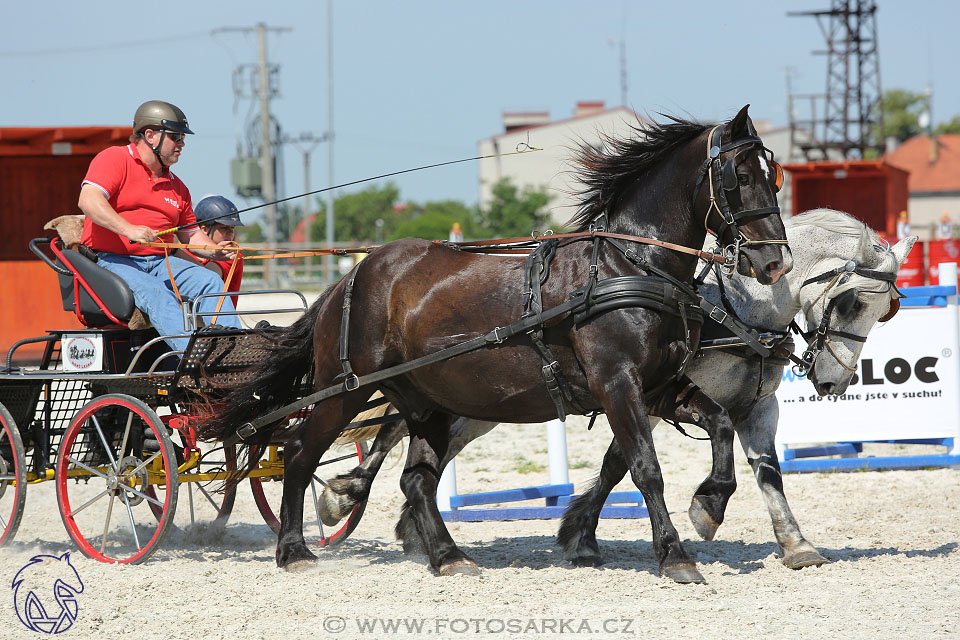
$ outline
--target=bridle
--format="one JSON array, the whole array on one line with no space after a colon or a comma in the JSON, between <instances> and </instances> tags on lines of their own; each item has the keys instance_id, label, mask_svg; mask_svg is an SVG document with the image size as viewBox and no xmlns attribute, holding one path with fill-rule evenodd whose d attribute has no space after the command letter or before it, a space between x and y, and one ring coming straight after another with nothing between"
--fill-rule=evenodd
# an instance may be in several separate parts
<instances>
[{"instance_id":1,"label":"bridle","mask_svg":"<svg viewBox=\"0 0 960 640\"><path fill-rule=\"evenodd\" d=\"M832 297L827 304L817 329L805 332L799 329L795 322L790 324L794 331L803 337L808 346L792 370L799 377L804 377L811 371L817 359L824 349L828 350L835 359L842 367L851 372L855 371L855 366L843 361L837 353L830 339L833 336L864 343L867 337L829 328L836 302L836 297ZM820 299L824 299L831 288L840 282L844 282L853 274L859 275L865 278L886 282L899 295L895 282L898 274L864 268L851 259L844 265L808 279L801 284L801 289L810 284L830 281L827 286L810 307L811 310ZM877 322L885 322L891 319L901 307L898 297L892 297L890 303L890 308ZM889 293L889 289L877 293Z\"/></svg>"},{"instance_id":2,"label":"bridle","mask_svg":"<svg viewBox=\"0 0 960 640\"><path fill-rule=\"evenodd\" d=\"M722 248L722 253L728 257L724 269L733 274L741 248L749 245L772 244L788 244L787 240L753 240L744 236L739 226L745 220L781 214L779 206L765 207L740 211L732 213L726 192L739 192L739 182L736 171L736 161L741 153L756 148L770 154L768 161L776 174L776 191L782 186L783 174L781 166L773 160L773 153L763 145L761 138L757 136L746 136L722 145L723 125L715 125L707 137L707 157L700 169L693 193L694 203L706 176L709 187L709 204L704 219L704 226L708 233L713 233L709 227L708 221L712 212L716 210L721 220L719 228L715 235L720 246L722 237L727 228L732 228L734 233L733 243ZM722 162L720 156L735 149L739 149L732 157Z\"/></svg>"}]
</instances>

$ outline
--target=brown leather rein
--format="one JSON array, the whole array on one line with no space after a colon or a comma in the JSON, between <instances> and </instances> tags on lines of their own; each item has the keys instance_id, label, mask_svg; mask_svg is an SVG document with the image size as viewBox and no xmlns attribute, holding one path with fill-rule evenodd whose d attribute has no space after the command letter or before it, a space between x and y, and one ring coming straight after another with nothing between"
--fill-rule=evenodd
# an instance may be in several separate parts
<instances>
[{"instance_id":1,"label":"brown leather rein","mask_svg":"<svg viewBox=\"0 0 960 640\"><path fill-rule=\"evenodd\" d=\"M481 253L527 254L533 249L522 245L550 239L568 239L605 237L662 247L670 250L697 256L701 259L727 265L727 258L710 251L705 251L651 238L600 231L587 231L521 237L463 242L433 241L453 248ZM244 255L245 260L257 260L304 257L323 255L345 255L361 253L370 253L380 248L380 245L367 247L279 251L263 255ZM144 242L142 246L171 249L204 250L215 250L224 248L219 246L176 243ZM263 252L278 251L275 249L267 249L236 247L237 252Z\"/></svg>"}]
</instances>

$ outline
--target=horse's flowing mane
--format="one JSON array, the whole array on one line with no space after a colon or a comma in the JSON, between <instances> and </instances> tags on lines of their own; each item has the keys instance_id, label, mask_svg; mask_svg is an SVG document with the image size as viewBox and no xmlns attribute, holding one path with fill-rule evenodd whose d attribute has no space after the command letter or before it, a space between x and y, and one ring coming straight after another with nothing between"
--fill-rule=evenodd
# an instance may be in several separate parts
<instances>
[{"instance_id":1,"label":"horse's flowing mane","mask_svg":"<svg viewBox=\"0 0 960 640\"><path fill-rule=\"evenodd\" d=\"M899 266L896 257L891 250L887 242L865 224L846 213L830 209L822 208L805 212L784 221L786 228L793 228L811 226L841 235L858 239L856 255L850 257L863 267L895 274ZM862 291L873 292L884 291L890 289L887 283L854 275L846 282L833 287L827 297L832 298L852 288L856 288Z\"/></svg>"},{"instance_id":2,"label":"horse's flowing mane","mask_svg":"<svg viewBox=\"0 0 960 640\"><path fill-rule=\"evenodd\" d=\"M571 160L577 180L581 186L573 192L579 201L577 211L567 224L581 231L586 230L597 215L614 207L626 188L638 177L661 161L678 146L700 135L714 125L689 121L670 115L665 115L669 123L643 122L629 125L635 135L627 139L601 134L602 149L585 142L579 144Z\"/></svg>"}]
</instances>

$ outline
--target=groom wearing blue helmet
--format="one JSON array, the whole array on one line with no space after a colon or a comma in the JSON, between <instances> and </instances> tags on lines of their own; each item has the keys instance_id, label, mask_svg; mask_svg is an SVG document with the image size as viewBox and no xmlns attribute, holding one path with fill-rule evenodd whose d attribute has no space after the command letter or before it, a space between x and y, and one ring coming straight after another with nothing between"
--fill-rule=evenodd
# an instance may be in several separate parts
<instances>
[{"instance_id":1,"label":"groom wearing blue helmet","mask_svg":"<svg viewBox=\"0 0 960 640\"><path fill-rule=\"evenodd\" d=\"M227 198L217 195L212 195L204 198L194 206L194 211L198 225L210 238L214 244L221 245L224 241L235 242L235 227L244 225L237 212L237 207ZM233 260L221 261L201 258L190 254L191 258L210 269L226 282L226 291L239 291L243 270L243 259L239 253L235 265ZM233 305L236 307L238 296L232 296Z\"/></svg>"}]
</instances>

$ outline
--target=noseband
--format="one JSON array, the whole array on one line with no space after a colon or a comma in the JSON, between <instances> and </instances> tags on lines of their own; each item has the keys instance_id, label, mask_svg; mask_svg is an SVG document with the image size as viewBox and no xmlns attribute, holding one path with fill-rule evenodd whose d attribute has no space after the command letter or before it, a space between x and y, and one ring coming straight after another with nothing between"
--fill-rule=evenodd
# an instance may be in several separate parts
<instances>
[{"instance_id":1,"label":"noseband","mask_svg":"<svg viewBox=\"0 0 960 640\"><path fill-rule=\"evenodd\" d=\"M710 189L709 205L704 220L704 226L709 233L708 219L715 209L722 220L716 235L719 243L723 234L728 227L734 230L734 242L722 250L729 256L726 268L732 272L741 248L745 246L764 244L788 244L786 240L753 240L745 237L739 227L744 220L764 217L775 214L780 215L780 206L743 210L732 214L726 193L740 190L736 170L736 161L738 156L745 151L755 148L770 153L772 165L778 176L778 187L782 170L779 164L772 160L772 153L764 146L759 136L747 136L722 145L722 125L716 125L707 137L707 157L700 169L693 193L694 203L706 176ZM739 148L732 158L721 163L721 155Z\"/></svg>"},{"instance_id":2,"label":"noseband","mask_svg":"<svg viewBox=\"0 0 960 640\"><path fill-rule=\"evenodd\" d=\"M801 362L793 367L793 373L799 377L805 377L813 367L820 354L826 348L841 366L851 372L855 371L855 367L843 361L836 352L830 340L831 336L843 338L865 343L866 337L829 328L836 301L834 296L827 304L819 325L816 330L804 332L792 322L793 329L807 341L808 347L800 357ZM864 268L852 260L842 266L808 279L801 284L801 289L810 284L829 281L828 285L813 304L826 296L830 289L843 279L855 274L870 279L886 282L898 293L895 283L897 277L896 273L890 273ZM889 310L878 321L885 322L892 318L900 308L899 300L895 298L891 300Z\"/></svg>"}]
</instances>

